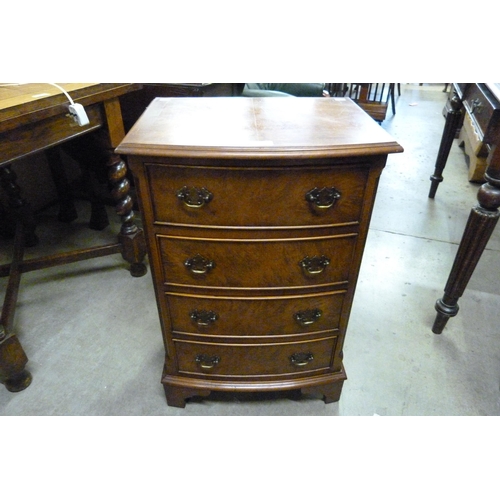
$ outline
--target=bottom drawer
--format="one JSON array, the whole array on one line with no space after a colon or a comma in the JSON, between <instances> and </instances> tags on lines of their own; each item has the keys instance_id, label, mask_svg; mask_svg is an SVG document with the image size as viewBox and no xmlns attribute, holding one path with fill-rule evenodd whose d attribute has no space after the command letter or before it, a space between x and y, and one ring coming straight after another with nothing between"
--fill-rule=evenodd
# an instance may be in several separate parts
<instances>
[{"instance_id":1,"label":"bottom drawer","mask_svg":"<svg viewBox=\"0 0 500 500\"><path fill-rule=\"evenodd\" d=\"M186 374L201 374L213 377L237 377L274 376L298 373L302 373L330 368L333 361L333 356L337 341L336 335L311 341L288 343L244 344L207 343L175 340L176 352L179 372Z\"/></svg>"}]
</instances>

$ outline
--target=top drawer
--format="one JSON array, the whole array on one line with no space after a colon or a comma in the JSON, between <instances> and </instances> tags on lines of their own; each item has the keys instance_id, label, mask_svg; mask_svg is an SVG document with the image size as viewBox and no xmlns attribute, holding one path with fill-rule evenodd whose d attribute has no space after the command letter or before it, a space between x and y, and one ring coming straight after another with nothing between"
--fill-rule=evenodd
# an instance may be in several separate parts
<instances>
[{"instance_id":1,"label":"top drawer","mask_svg":"<svg viewBox=\"0 0 500 500\"><path fill-rule=\"evenodd\" d=\"M300 227L357 223L360 217L368 167L324 168L279 168L267 169L179 166L148 164L149 187L156 223L193 226L256 227Z\"/></svg>"}]
</instances>

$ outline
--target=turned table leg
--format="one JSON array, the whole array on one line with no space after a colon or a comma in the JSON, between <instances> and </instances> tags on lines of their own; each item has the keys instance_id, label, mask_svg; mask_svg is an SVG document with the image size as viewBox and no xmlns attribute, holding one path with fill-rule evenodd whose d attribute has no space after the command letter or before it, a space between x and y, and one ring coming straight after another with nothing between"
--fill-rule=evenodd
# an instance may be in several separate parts
<instances>
[{"instance_id":1,"label":"turned table leg","mask_svg":"<svg viewBox=\"0 0 500 500\"><path fill-rule=\"evenodd\" d=\"M112 154L108 164L108 171L111 184L111 194L115 203L116 213L121 216L122 226L118 237L121 245L121 252L124 259L131 264L130 271L131 275L135 277L146 275L147 269L143 261L146 255L145 237L142 229L138 228L134 221L133 202L129 194L130 184L127 178L127 168L123 160L117 155Z\"/></svg>"},{"instance_id":2,"label":"turned table leg","mask_svg":"<svg viewBox=\"0 0 500 500\"><path fill-rule=\"evenodd\" d=\"M31 374L25 369L28 359L18 339L13 333L14 316L21 276L19 265L23 259L24 251L24 229L21 222L18 222L16 230L14 246L14 253L12 261L4 300L0 316L0 382L4 384L7 389L12 392L18 392L29 386L32 380Z\"/></svg>"},{"instance_id":3,"label":"turned table leg","mask_svg":"<svg viewBox=\"0 0 500 500\"><path fill-rule=\"evenodd\" d=\"M435 306L437 314L432 330L435 334L441 334L449 318L455 316L459 311L458 300L462 295L496 225L500 214L498 210L500 206L500 148L494 147L488 159L488 167L485 175L486 183L481 186L478 192L478 205L472 209L446 285L443 297L437 301Z\"/></svg>"},{"instance_id":4,"label":"turned table leg","mask_svg":"<svg viewBox=\"0 0 500 500\"><path fill-rule=\"evenodd\" d=\"M115 154L110 146L110 139L105 131L100 130L94 133L85 135L64 145L65 151L82 166L87 187L90 191L92 212L89 226L93 229L102 229L109 224L104 202L94 191L92 184L92 170L96 176L102 176L103 168L107 169L107 179L110 184L111 194L117 214L121 217L121 228L118 238L121 248L122 257L130 264L130 272L132 276L137 277L145 275L147 271L144 261L146 254L145 238L142 230L135 224L132 199L130 195L130 185L127 175L127 166L120 156Z\"/></svg>"},{"instance_id":5,"label":"turned table leg","mask_svg":"<svg viewBox=\"0 0 500 500\"><path fill-rule=\"evenodd\" d=\"M25 369L28 359L18 339L14 336L11 336L3 342L0 341L0 380L10 392L18 392L23 390L29 386L32 380L32 377L29 371ZM0 324L0 337L8 334Z\"/></svg>"},{"instance_id":6,"label":"turned table leg","mask_svg":"<svg viewBox=\"0 0 500 500\"><path fill-rule=\"evenodd\" d=\"M451 105L451 109L447 113L445 125L435 165L435 170L432 176L430 177L431 183L429 194L429 198L434 198L439 184L443 179L442 174L446 164L449 154L460 120L462 112L462 103L457 94L455 92L450 101Z\"/></svg>"}]
</instances>

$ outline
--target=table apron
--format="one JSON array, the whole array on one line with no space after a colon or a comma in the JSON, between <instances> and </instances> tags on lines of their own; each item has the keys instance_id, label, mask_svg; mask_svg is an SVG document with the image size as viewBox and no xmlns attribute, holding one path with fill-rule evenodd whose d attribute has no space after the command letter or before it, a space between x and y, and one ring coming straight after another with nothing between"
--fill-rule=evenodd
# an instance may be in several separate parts
<instances>
[{"instance_id":1,"label":"table apron","mask_svg":"<svg viewBox=\"0 0 500 500\"><path fill-rule=\"evenodd\" d=\"M39 152L86 133L90 132L106 125L106 122L101 104L96 103L85 108L89 120L89 124L83 127L79 126L69 115L62 115L56 116L11 130L5 132L0 135L0 166L22 158L31 154Z\"/></svg>"}]
</instances>

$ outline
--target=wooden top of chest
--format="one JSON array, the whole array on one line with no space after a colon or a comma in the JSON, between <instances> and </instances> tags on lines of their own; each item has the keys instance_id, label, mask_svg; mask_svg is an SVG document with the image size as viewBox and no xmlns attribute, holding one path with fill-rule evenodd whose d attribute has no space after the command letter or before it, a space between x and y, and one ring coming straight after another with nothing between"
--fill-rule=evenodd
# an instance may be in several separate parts
<instances>
[{"instance_id":1,"label":"wooden top of chest","mask_svg":"<svg viewBox=\"0 0 500 500\"><path fill-rule=\"evenodd\" d=\"M378 124L348 98L262 98L222 97L196 98L155 98L115 151L120 154L146 156L223 158L273 158L277 157L296 158L361 156L384 155L403 151L402 147Z\"/></svg>"}]
</instances>

